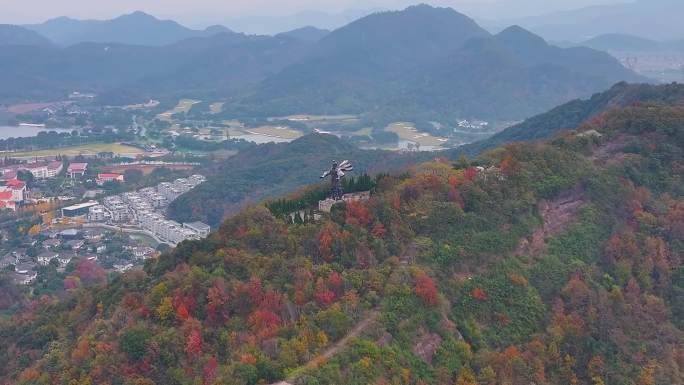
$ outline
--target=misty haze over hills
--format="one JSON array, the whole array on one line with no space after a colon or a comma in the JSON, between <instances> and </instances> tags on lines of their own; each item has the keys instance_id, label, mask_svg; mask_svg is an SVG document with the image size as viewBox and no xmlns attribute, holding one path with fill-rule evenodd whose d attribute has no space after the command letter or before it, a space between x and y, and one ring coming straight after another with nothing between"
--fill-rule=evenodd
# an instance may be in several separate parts
<instances>
[{"instance_id":1,"label":"misty haze over hills","mask_svg":"<svg viewBox=\"0 0 684 385\"><path fill-rule=\"evenodd\" d=\"M465 116L492 119L520 119L577 97L588 96L617 82L643 80L607 54L585 48L562 49L549 45L541 38L519 27L513 27L493 36L466 16L451 9L419 5L402 11L374 13L332 32L308 28L274 36L250 36L216 28L200 31L191 30L170 21L162 21L140 12L101 22L58 19L38 27L64 45L84 39L96 41L62 48L24 47L6 47L1 76L6 85L0 96L9 101L35 96L38 89L51 99L75 90L99 93L121 90L141 98L178 95L232 99L227 112L239 116L279 116L296 113L368 114L378 120L404 118L432 120L452 119ZM181 40L172 44L162 45L172 40Z\"/></svg>"},{"instance_id":2,"label":"misty haze over hills","mask_svg":"<svg viewBox=\"0 0 684 385\"><path fill-rule=\"evenodd\" d=\"M626 2L613 5L605 5L588 7L575 10L559 12L532 17L510 20L504 20L491 24L496 28L504 28L511 24L518 24L525 27L551 41L567 41L580 42L603 34L616 33L632 35L655 40L675 40L684 38L684 25L681 21L681 16L684 12L684 2L679 0L637 0L633 2Z\"/></svg>"},{"instance_id":3,"label":"misty haze over hills","mask_svg":"<svg viewBox=\"0 0 684 385\"><path fill-rule=\"evenodd\" d=\"M84 42L114 43L157 46L170 44L193 37L205 37L221 33L232 33L228 28L221 26L212 26L200 31L187 28L172 20L160 20L148 14L139 11L127 15L123 15L111 20L77 20L66 17L61 17L47 21L44 23L24 26L25 28L36 31L59 45L66 46Z\"/></svg>"}]
</instances>

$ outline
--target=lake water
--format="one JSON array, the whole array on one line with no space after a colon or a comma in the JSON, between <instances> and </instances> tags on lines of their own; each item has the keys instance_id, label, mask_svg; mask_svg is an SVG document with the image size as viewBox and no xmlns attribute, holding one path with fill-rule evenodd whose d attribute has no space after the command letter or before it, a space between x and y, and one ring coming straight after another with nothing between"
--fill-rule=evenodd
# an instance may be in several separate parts
<instances>
[{"instance_id":1,"label":"lake water","mask_svg":"<svg viewBox=\"0 0 684 385\"><path fill-rule=\"evenodd\" d=\"M73 131L69 129L51 128L42 127L24 126L0 126L0 139L6 139L12 137L16 138L21 137L29 137L36 136L40 132L47 132L51 131L62 132L69 132Z\"/></svg>"}]
</instances>

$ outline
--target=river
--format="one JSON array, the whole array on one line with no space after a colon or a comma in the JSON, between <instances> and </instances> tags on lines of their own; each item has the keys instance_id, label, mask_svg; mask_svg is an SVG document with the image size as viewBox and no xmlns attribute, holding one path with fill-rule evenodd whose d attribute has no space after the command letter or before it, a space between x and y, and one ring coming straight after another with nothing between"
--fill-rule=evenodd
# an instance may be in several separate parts
<instances>
[{"instance_id":1,"label":"river","mask_svg":"<svg viewBox=\"0 0 684 385\"><path fill-rule=\"evenodd\" d=\"M0 139L6 139L12 137L16 138L21 137L31 137L35 136L40 132L47 132L51 131L62 132L71 132L71 129L49 128L44 127L24 126L0 126Z\"/></svg>"}]
</instances>

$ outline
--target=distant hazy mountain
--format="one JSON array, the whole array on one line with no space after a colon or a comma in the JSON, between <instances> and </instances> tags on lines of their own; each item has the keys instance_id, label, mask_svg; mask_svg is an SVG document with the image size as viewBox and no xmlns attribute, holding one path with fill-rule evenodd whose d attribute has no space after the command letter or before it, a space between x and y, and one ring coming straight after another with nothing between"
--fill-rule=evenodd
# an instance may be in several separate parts
<instances>
[{"instance_id":1,"label":"distant hazy mountain","mask_svg":"<svg viewBox=\"0 0 684 385\"><path fill-rule=\"evenodd\" d=\"M318 42L330 33L330 31L325 29L321 29L311 26L307 26L290 31L279 34L279 36L286 36L290 37L307 42L314 43Z\"/></svg>"},{"instance_id":2,"label":"distant hazy mountain","mask_svg":"<svg viewBox=\"0 0 684 385\"><path fill-rule=\"evenodd\" d=\"M65 17L50 20L40 24L24 26L49 38L56 43L66 46L86 42L115 43L137 45L159 46L170 44L193 37L209 36L221 32L230 33L230 29L220 26L213 26L203 30L193 30L185 27L174 21L166 20L160 20L148 14L139 11L109 20L77 20Z\"/></svg>"},{"instance_id":3,"label":"distant hazy mountain","mask_svg":"<svg viewBox=\"0 0 684 385\"><path fill-rule=\"evenodd\" d=\"M660 49L662 44L656 41L626 34L617 34L604 34L585 41L579 44L579 45L605 51L655 51Z\"/></svg>"},{"instance_id":4,"label":"distant hazy mountain","mask_svg":"<svg viewBox=\"0 0 684 385\"><path fill-rule=\"evenodd\" d=\"M684 25L681 21L681 16L684 12L684 1L678 0L636 0L638 1L620 3L612 5L596 6L515 20L505 20L499 24L506 25L517 23L550 40L559 41L567 40L572 41L583 41L592 37L610 33L627 34L662 41L680 39L684 38Z\"/></svg>"},{"instance_id":5,"label":"distant hazy mountain","mask_svg":"<svg viewBox=\"0 0 684 385\"><path fill-rule=\"evenodd\" d=\"M222 24L229 25L234 30L249 34L265 34L272 35L300 28L303 26L311 26L322 29L333 30L341 27L360 18L383 9L374 8L372 9L350 10L337 13L333 12L311 11L306 11L284 16L254 16L230 18L225 20Z\"/></svg>"},{"instance_id":6,"label":"distant hazy mountain","mask_svg":"<svg viewBox=\"0 0 684 385\"><path fill-rule=\"evenodd\" d=\"M519 119L552 107L576 97L586 96L622 80L638 80L638 76L626 69L609 55L587 48L562 49L549 45L541 38L519 27L512 27L493 37L469 18L449 8L435 8L421 4L402 11L373 14L332 32L315 45L303 59L263 82L252 95L233 105L238 113L276 115L305 112L318 113L354 113L376 115L379 119L418 118L447 120L462 117L477 117L491 119Z\"/></svg>"},{"instance_id":7,"label":"distant hazy mountain","mask_svg":"<svg viewBox=\"0 0 684 385\"><path fill-rule=\"evenodd\" d=\"M684 40L678 40L662 42L624 34L604 34L577 44L575 45L589 47L599 50L617 52L652 52L675 51L680 51L684 50Z\"/></svg>"},{"instance_id":8,"label":"distant hazy mountain","mask_svg":"<svg viewBox=\"0 0 684 385\"><path fill-rule=\"evenodd\" d=\"M261 109L276 113L280 111L299 111L310 109L321 112L329 109L338 111L361 112L376 103L381 96L391 86L390 82L405 71L431 62L440 57L444 57L471 38L489 36L489 34L469 18L450 9L440 9L427 6L414 6L404 11L378 13L365 17L334 31L316 44L305 58L264 82L247 103L263 104Z\"/></svg>"},{"instance_id":9,"label":"distant hazy mountain","mask_svg":"<svg viewBox=\"0 0 684 385\"><path fill-rule=\"evenodd\" d=\"M106 42L104 31L113 31L125 24L140 26L135 31L170 30L167 34L121 32L118 38L124 40L136 39L135 44L83 43L60 49L16 48L4 50L0 68L0 99L11 100L33 97L54 98L74 90L100 93L118 89L141 95L160 96L231 97L224 114L232 116L279 116L297 113L337 114L350 113L361 115L365 123L378 127L396 120L452 122L460 118L480 118L490 120L522 119L578 97L585 97L623 80L634 81L643 80L605 53L588 48L562 49L548 44L538 36L520 27L511 27L493 36L468 17L451 9L419 5L401 11L374 13L329 33L311 28L297 30L275 36L250 36L223 31L219 26L198 32L139 13L91 26L90 36ZM159 35L173 41L188 33L214 36L190 38L162 46L145 46L140 44L160 44Z\"/></svg>"},{"instance_id":10,"label":"distant hazy mountain","mask_svg":"<svg viewBox=\"0 0 684 385\"><path fill-rule=\"evenodd\" d=\"M190 38L174 44L158 47L97 43L83 43L63 48L48 48L17 46L0 47L3 59L0 63L0 102L30 99L51 99L64 97L74 90L94 92L98 93L118 89L133 91L142 97L185 95L224 97L239 92L273 74L302 56L308 46L305 42L286 37L251 36L224 33L205 38Z\"/></svg>"},{"instance_id":11,"label":"distant hazy mountain","mask_svg":"<svg viewBox=\"0 0 684 385\"><path fill-rule=\"evenodd\" d=\"M51 41L37 33L36 32L16 25L0 24L0 46L11 45L22 45L48 47L54 44Z\"/></svg>"}]
</instances>

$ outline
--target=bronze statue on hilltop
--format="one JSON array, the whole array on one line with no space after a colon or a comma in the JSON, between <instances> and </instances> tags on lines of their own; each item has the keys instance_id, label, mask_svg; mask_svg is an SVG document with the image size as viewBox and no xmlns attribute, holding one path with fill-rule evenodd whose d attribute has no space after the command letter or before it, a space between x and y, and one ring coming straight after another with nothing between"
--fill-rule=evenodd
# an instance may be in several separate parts
<instances>
[{"instance_id":1,"label":"bronze statue on hilltop","mask_svg":"<svg viewBox=\"0 0 684 385\"><path fill-rule=\"evenodd\" d=\"M341 179L345 174L345 172L353 171L353 167L348 160L345 160L338 165L336 161L334 161L331 169L323 173L321 180L331 175L331 191L332 195L331 198L335 200L342 200L343 192L341 184Z\"/></svg>"}]
</instances>

